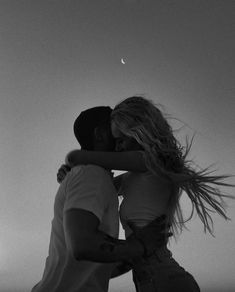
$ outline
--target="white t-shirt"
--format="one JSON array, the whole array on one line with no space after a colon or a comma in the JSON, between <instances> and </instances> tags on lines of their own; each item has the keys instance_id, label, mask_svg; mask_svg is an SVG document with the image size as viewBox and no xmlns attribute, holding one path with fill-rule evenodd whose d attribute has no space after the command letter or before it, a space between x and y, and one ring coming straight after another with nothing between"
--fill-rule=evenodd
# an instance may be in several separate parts
<instances>
[{"instance_id":1,"label":"white t-shirt","mask_svg":"<svg viewBox=\"0 0 235 292\"><path fill-rule=\"evenodd\" d=\"M108 284L114 264L105 264L86 261L76 261L69 253L66 246L63 222L63 218L66 211L73 208L80 208L90 211L98 217L101 223L99 229L114 237L118 237L119 226L118 207L118 198L109 172L98 166L90 165L85 166L78 166L72 169L61 184L56 195L54 206L54 216L52 223L49 251L42 279L32 290L32 292L104 292L108 291Z\"/></svg>"},{"instance_id":2,"label":"white t-shirt","mask_svg":"<svg viewBox=\"0 0 235 292\"><path fill-rule=\"evenodd\" d=\"M120 208L120 219L125 232L127 238L132 232L127 223L127 221L130 221L140 228L146 225L157 217L162 215L166 212L168 204L169 197L171 193L172 189L170 185L154 175L149 172L142 173L132 172L128 172L123 175L122 179L122 183L120 188L119 193L123 195L123 199Z\"/></svg>"}]
</instances>

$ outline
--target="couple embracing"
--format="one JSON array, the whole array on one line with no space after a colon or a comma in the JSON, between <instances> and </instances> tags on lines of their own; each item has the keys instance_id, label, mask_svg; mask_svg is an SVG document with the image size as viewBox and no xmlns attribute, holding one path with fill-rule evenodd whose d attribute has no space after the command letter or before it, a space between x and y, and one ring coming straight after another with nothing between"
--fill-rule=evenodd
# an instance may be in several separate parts
<instances>
[{"instance_id":1,"label":"couple embracing","mask_svg":"<svg viewBox=\"0 0 235 292\"><path fill-rule=\"evenodd\" d=\"M171 127L161 111L149 100L140 96L134 96L121 101L113 110L109 107L95 107L82 112L74 122L74 134L82 149L67 153L65 164L58 170L57 179L60 184L55 199L49 250L42 279L32 290L32 292L107 292L110 279L121 275L132 269L134 283L137 292L196 292L201 291L193 276L176 262L167 246L169 237L181 231L185 226L180 204L180 197L183 191L189 197L206 231L212 234L212 217L208 206L221 215L224 219L228 220L223 203L223 197L232 197L221 193L217 186L229 185L224 181L228 176L211 176L207 169L197 170L187 159L191 144L183 148L174 135ZM119 218L125 231L126 240L118 240ZM124 174L113 177L111 170L125 170ZM119 210L118 194L124 197Z\"/></svg>"}]
</instances>

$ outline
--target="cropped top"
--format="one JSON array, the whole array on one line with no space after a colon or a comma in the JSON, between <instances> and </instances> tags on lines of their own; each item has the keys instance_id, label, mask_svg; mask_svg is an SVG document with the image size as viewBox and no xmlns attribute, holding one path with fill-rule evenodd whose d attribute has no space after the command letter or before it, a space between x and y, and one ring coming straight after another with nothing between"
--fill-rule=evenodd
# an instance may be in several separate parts
<instances>
[{"instance_id":1,"label":"cropped top","mask_svg":"<svg viewBox=\"0 0 235 292\"><path fill-rule=\"evenodd\" d=\"M138 172L126 172L122 178L122 183L118 193L124 197L121 203L119 212L122 225L125 231L126 237L131 234L131 230L128 225L126 221L130 221L138 227L142 227L146 225L153 220L166 212L168 202L172 189L170 184L164 181L160 178L154 175L149 172L142 173Z\"/></svg>"}]
</instances>

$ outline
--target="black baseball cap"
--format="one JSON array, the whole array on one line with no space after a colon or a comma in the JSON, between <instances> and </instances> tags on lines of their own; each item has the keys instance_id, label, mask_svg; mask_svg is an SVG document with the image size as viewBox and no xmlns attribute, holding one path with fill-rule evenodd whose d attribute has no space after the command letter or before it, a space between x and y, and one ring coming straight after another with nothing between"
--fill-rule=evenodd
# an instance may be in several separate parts
<instances>
[{"instance_id":1,"label":"black baseball cap","mask_svg":"<svg viewBox=\"0 0 235 292\"><path fill-rule=\"evenodd\" d=\"M112 111L112 109L108 106L97 106L99 107L94 107L81 112L79 116L76 119L73 126L74 134L76 138L81 146L83 148L87 150L92 150L93 144L93 137L95 128L106 123L109 124Z\"/></svg>"}]
</instances>

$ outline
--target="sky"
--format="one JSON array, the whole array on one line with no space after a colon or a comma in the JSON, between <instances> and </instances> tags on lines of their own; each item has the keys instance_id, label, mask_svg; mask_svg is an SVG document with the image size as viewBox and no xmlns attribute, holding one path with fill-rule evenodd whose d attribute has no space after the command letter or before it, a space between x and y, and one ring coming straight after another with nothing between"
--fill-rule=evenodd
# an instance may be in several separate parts
<instances>
[{"instance_id":1,"label":"sky","mask_svg":"<svg viewBox=\"0 0 235 292\"><path fill-rule=\"evenodd\" d=\"M182 144L186 134L190 137L196 134L190 155L202 168L214 163L218 174L235 174L235 140L234 57L235 5L233 0L106 0L44 0L32 1L0 0L0 135L1 139L0 156L1 165L0 170L0 292L28 292L41 278L48 250L51 222L53 215L53 202L57 189L56 174L68 151L79 147L73 135L72 127L75 119L82 110L96 105L108 105L112 107L123 99L136 94L141 94L161 105ZM234 241L235 201L229 200L227 211L231 221L225 221L214 213L215 237L203 233L203 227L198 218L194 217L177 241L172 240L169 247L177 261L196 278L203 292L231 292L235 290L234 270L235 266ZM133 292L134 288L130 273L110 282L110 292ZM185 215L190 214L190 203L184 194L181 201ZM230 194L234 194L234 189L226 189ZM120 61L123 57L125 64Z\"/></svg>"}]
</instances>

